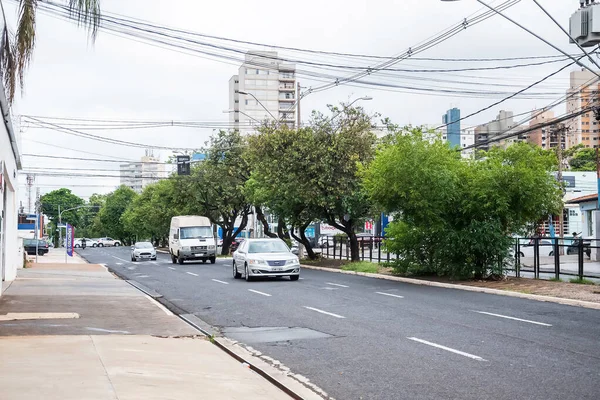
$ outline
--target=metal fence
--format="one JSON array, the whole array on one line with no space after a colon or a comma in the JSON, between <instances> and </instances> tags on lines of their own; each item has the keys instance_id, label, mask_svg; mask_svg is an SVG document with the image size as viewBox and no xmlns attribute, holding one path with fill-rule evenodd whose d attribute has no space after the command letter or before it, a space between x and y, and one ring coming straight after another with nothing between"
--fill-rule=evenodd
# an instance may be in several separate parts
<instances>
[{"instance_id":1,"label":"metal fence","mask_svg":"<svg viewBox=\"0 0 600 400\"><path fill-rule=\"evenodd\" d=\"M553 278L560 279L562 275L582 278L600 279L600 240L594 239L540 237L514 239L514 243L510 250L510 255L504 264L504 270L518 277L532 277L536 279L548 279ZM399 258L398 254L387 252L384 245L385 238L380 236L358 236L360 260L382 263L392 261ZM347 260L351 259L349 238L331 236L320 240L321 256L330 259Z\"/></svg>"}]
</instances>

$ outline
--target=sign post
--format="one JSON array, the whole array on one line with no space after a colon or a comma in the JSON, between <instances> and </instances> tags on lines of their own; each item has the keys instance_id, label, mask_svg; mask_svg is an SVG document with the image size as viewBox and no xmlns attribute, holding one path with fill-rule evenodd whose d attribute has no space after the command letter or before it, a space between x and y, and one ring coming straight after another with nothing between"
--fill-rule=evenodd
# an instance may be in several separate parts
<instances>
[{"instance_id":1,"label":"sign post","mask_svg":"<svg viewBox=\"0 0 600 400\"><path fill-rule=\"evenodd\" d=\"M74 228L71 224L67 224L66 228L65 243L66 252L65 253L65 263L67 263L67 256L72 257L73 257L74 239Z\"/></svg>"}]
</instances>

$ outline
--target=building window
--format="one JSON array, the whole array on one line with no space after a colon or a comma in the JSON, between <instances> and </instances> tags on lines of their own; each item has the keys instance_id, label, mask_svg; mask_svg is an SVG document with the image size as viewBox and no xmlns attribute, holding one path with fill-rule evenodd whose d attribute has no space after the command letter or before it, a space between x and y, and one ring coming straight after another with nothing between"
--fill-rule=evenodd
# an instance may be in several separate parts
<instances>
[{"instance_id":1,"label":"building window","mask_svg":"<svg viewBox=\"0 0 600 400\"><path fill-rule=\"evenodd\" d=\"M237 84L239 83L239 80L237 80L233 81Z\"/></svg>"},{"instance_id":2,"label":"building window","mask_svg":"<svg viewBox=\"0 0 600 400\"><path fill-rule=\"evenodd\" d=\"M237 104L239 103L239 100L237 100L233 101Z\"/></svg>"},{"instance_id":3,"label":"building window","mask_svg":"<svg viewBox=\"0 0 600 400\"><path fill-rule=\"evenodd\" d=\"M256 68L256 74L258 75L260 73L258 68L257 70Z\"/></svg>"}]
</instances>

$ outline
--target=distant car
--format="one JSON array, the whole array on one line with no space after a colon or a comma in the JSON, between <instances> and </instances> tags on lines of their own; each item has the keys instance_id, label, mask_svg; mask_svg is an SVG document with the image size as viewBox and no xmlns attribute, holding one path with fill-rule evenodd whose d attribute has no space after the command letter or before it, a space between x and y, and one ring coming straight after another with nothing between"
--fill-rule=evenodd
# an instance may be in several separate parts
<instances>
[{"instance_id":1,"label":"distant car","mask_svg":"<svg viewBox=\"0 0 600 400\"><path fill-rule=\"evenodd\" d=\"M238 248L240 244L244 242L245 238L242 238L238 237L234 239L230 246L230 252L235 252Z\"/></svg>"},{"instance_id":2,"label":"distant car","mask_svg":"<svg viewBox=\"0 0 600 400\"><path fill-rule=\"evenodd\" d=\"M37 255L42 256L49 252L49 243L44 240L28 239L24 239L23 244L25 252L30 255L36 255L36 248L37 250Z\"/></svg>"},{"instance_id":3,"label":"distant car","mask_svg":"<svg viewBox=\"0 0 600 400\"><path fill-rule=\"evenodd\" d=\"M321 237L320 235L318 242L318 246L321 248L332 247L334 243L334 237L329 235L322 235Z\"/></svg>"},{"instance_id":4,"label":"distant car","mask_svg":"<svg viewBox=\"0 0 600 400\"><path fill-rule=\"evenodd\" d=\"M546 239L540 239L539 242L539 252L540 256L554 256L554 245L552 240ZM520 245L520 258L527 257L534 257L535 245L531 242Z\"/></svg>"},{"instance_id":5,"label":"distant car","mask_svg":"<svg viewBox=\"0 0 600 400\"><path fill-rule=\"evenodd\" d=\"M92 248L98 247L98 242L95 240L87 238L85 238L86 243L86 247L94 247ZM75 239L74 242L74 247L77 248L81 248L82 246L82 242L83 238L79 238L81 239Z\"/></svg>"},{"instance_id":6,"label":"distant car","mask_svg":"<svg viewBox=\"0 0 600 400\"><path fill-rule=\"evenodd\" d=\"M153 245L149 242L136 242L134 246L132 246L131 251L131 259L134 263L139 260L157 260L156 250Z\"/></svg>"},{"instance_id":7,"label":"distant car","mask_svg":"<svg viewBox=\"0 0 600 400\"><path fill-rule=\"evenodd\" d=\"M298 257L292 253L285 242L280 239L249 239L245 240L233 254L233 275L236 280L245 277L246 281L250 281L256 277L276 277L289 276L290 280L295 281L299 279L300 273L300 265Z\"/></svg>"},{"instance_id":8,"label":"distant car","mask_svg":"<svg viewBox=\"0 0 600 400\"><path fill-rule=\"evenodd\" d=\"M116 247L121 246L121 242L118 240L113 239L109 237L103 237L105 238L101 238L97 239L98 245L100 247Z\"/></svg>"}]
</instances>

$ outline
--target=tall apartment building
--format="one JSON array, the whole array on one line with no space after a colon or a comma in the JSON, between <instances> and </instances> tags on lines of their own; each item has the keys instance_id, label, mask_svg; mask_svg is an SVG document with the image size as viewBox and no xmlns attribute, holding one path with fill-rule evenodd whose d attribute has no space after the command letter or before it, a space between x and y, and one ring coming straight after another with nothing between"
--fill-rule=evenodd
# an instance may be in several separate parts
<instances>
[{"instance_id":1,"label":"tall apartment building","mask_svg":"<svg viewBox=\"0 0 600 400\"><path fill-rule=\"evenodd\" d=\"M550 125L545 127L536 129L528 133L527 138L527 142L545 149L549 149L558 147L559 141L559 134L557 130L558 126L554 125ZM549 110L534 110L529 123L530 128L539 124L551 122L555 117L553 112ZM568 146L568 139L569 133L560 136L563 149Z\"/></svg>"},{"instance_id":2,"label":"tall apartment building","mask_svg":"<svg viewBox=\"0 0 600 400\"><path fill-rule=\"evenodd\" d=\"M475 128L466 128L460 131L460 145L461 149L475 145ZM461 154L463 158L472 158L474 154L474 148L470 148L462 151L461 150Z\"/></svg>"},{"instance_id":3,"label":"tall apartment building","mask_svg":"<svg viewBox=\"0 0 600 400\"><path fill-rule=\"evenodd\" d=\"M295 68L294 64L285 63L278 59L278 52L255 52L246 53L244 64L239 69L238 74L233 76L229 81L229 99L230 125L244 133L252 132L265 121L272 121L276 118L280 122L286 124L291 128L296 127L297 113L297 86ZM245 95L239 92L249 93Z\"/></svg>"},{"instance_id":4,"label":"tall apartment building","mask_svg":"<svg viewBox=\"0 0 600 400\"><path fill-rule=\"evenodd\" d=\"M447 139L452 147L459 147L461 134L460 111L458 108L452 108L445 113L442 117L442 122L447 125Z\"/></svg>"},{"instance_id":5,"label":"tall apartment building","mask_svg":"<svg viewBox=\"0 0 600 400\"><path fill-rule=\"evenodd\" d=\"M120 169L120 184L129 187L138 193L141 193L144 188L149 185L157 182L161 179L167 178L168 174L164 164L160 160L159 158L153 156L152 153L147 151L145 156L141 158L140 162L121 164Z\"/></svg>"},{"instance_id":6,"label":"tall apartment building","mask_svg":"<svg viewBox=\"0 0 600 400\"><path fill-rule=\"evenodd\" d=\"M490 149L491 146L500 146L505 147L513 143L527 140L526 135L513 136L509 138L496 141L492 143L486 143L490 140L509 135L518 133L522 128L515 123L512 111L501 110L495 119L485 124L475 127L475 143L479 144L478 149L486 151Z\"/></svg>"},{"instance_id":7,"label":"tall apartment building","mask_svg":"<svg viewBox=\"0 0 600 400\"><path fill-rule=\"evenodd\" d=\"M596 80L597 77L591 72L587 70L571 71L570 78L570 86L567 92L568 99L567 104L567 113L577 112L586 107L595 105L599 105L600 93L600 85ZM565 123L568 130L568 134L567 147L571 147L582 143L586 147L598 147L600 143L600 126L594 117L593 112L589 112L574 118Z\"/></svg>"}]
</instances>

